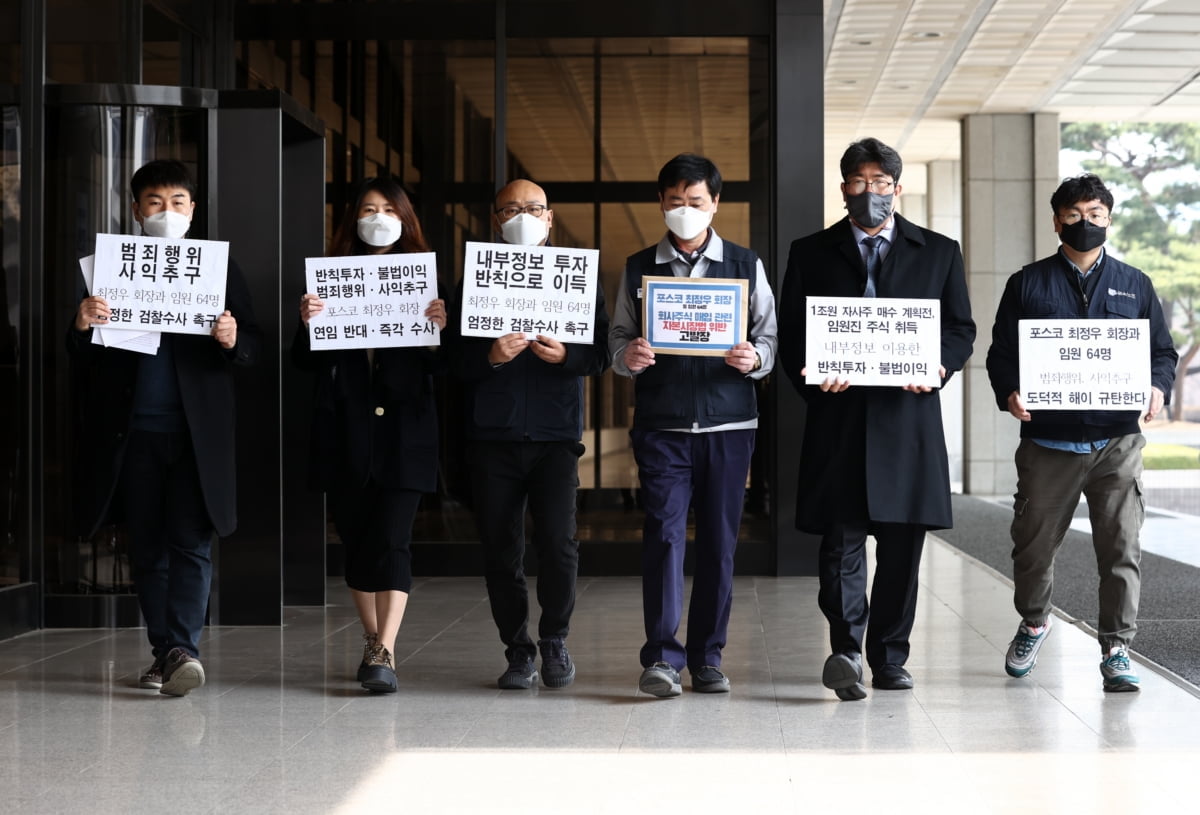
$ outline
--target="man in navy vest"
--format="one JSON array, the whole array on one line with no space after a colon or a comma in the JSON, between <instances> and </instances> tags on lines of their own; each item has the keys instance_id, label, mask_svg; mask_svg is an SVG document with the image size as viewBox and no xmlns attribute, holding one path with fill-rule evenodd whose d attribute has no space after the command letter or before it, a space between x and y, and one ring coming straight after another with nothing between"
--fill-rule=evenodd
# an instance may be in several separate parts
<instances>
[{"instance_id":1,"label":"man in navy vest","mask_svg":"<svg viewBox=\"0 0 1200 815\"><path fill-rule=\"evenodd\" d=\"M584 377L602 374L608 365L608 319L602 288L597 286L592 344L564 343L543 334L529 340L521 331L493 338L458 337L454 368L467 387L467 424L475 516L485 555L485 576L492 614L506 651L507 668L497 681L500 690L532 689L539 676L533 662L540 651L542 659L541 682L548 688L562 688L572 684L577 670L565 644L575 603L579 545L576 536L576 499L583 430ZM493 227L511 245L547 245L553 218L544 189L531 181L518 178L499 190L494 200ZM538 555L537 597L541 610L536 644L529 634L529 599L524 569L526 508L533 522L533 542ZM463 286L459 284L452 327L459 329Z\"/></svg>"},{"instance_id":2,"label":"man in navy vest","mask_svg":"<svg viewBox=\"0 0 1200 815\"><path fill-rule=\"evenodd\" d=\"M710 159L685 153L670 160L658 174L658 195L668 230L662 240L627 259L610 337L614 371L635 379L636 408L631 436L645 513L643 532L643 598L646 641L641 650L640 690L656 697L680 696L680 671L687 665L694 692L727 693L731 685L720 669L731 607L733 563L758 419L755 384L773 368L777 342L774 297L756 253L720 238L710 224L718 208L722 177ZM656 354L642 334L642 279L645 275L743 279L749 281L749 336L719 357ZM685 646L676 637L682 613L687 517L695 498L695 570Z\"/></svg>"},{"instance_id":3,"label":"man in navy vest","mask_svg":"<svg viewBox=\"0 0 1200 815\"><path fill-rule=\"evenodd\" d=\"M847 218L792 243L781 298L780 363L807 405L799 468L796 526L820 537L818 603L829 624L831 652L822 669L822 683L843 701L864 700L863 659L870 668L875 690L911 690L914 679L906 668L916 610L920 559L927 530L952 527L949 469L938 388L917 384L887 387L855 387L854 377L829 377L819 384L807 384L807 297L938 299L941 315L939 376L942 387L972 354L975 335L961 253L956 241L913 224L894 211L901 194L902 159L894 149L872 137L850 144L839 161ZM875 538L875 574L868 597L867 536Z\"/></svg>"},{"instance_id":4,"label":"man in navy vest","mask_svg":"<svg viewBox=\"0 0 1200 815\"><path fill-rule=\"evenodd\" d=\"M1103 251L1114 198L1098 176L1088 174L1065 180L1051 197L1055 230L1062 242L1058 253L1023 268L1009 279L998 308L986 364L998 407L1021 421L1021 440L1015 455L1018 478L1011 533L1014 544L1014 604L1022 619L1006 654L1006 673L1020 678L1030 673L1050 629L1054 557L1071 522L1081 493L1086 496L1099 575L1098 638L1102 654L1100 666L1104 691L1137 691L1138 679L1126 651L1134 636L1140 587L1140 530L1145 516L1141 492L1142 452L1145 442L1138 423L1140 410L1028 411L1019 394L1018 321L1023 318L1148 319L1150 335L1151 392L1145 421L1157 416L1172 389L1178 357L1155 290L1146 275Z\"/></svg>"}]
</instances>

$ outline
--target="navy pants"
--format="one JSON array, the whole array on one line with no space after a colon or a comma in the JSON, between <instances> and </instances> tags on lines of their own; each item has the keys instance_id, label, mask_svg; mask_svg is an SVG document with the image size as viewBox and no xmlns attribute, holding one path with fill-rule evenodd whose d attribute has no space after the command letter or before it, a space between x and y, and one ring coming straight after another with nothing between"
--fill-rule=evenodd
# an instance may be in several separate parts
<instances>
[{"instance_id":1,"label":"navy pants","mask_svg":"<svg viewBox=\"0 0 1200 815\"><path fill-rule=\"evenodd\" d=\"M520 655L534 660L538 648L529 635L529 597L524 569L525 539L525 516L527 507L533 524L532 540L538 557L537 596L541 611L538 627L539 639L566 638L575 604L579 545L576 536L576 495L579 482L577 465L584 446L576 441L476 441L471 447L474 504L477 526L485 557L485 577L492 614L510 662Z\"/></svg>"},{"instance_id":2,"label":"navy pants","mask_svg":"<svg viewBox=\"0 0 1200 815\"><path fill-rule=\"evenodd\" d=\"M869 666L876 670L887 664L904 665L910 653L909 639L915 620L919 566L926 530L922 525L864 522L840 524L822 537L819 553L819 585L818 604L829 622L832 651L836 653L862 653L864 637L866 641L865 656ZM869 533L876 538L876 568L869 601L867 594L866 539Z\"/></svg>"},{"instance_id":3,"label":"navy pants","mask_svg":"<svg viewBox=\"0 0 1200 815\"><path fill-rule=\"evenodd\" d=\"M643 604L646 641L639 654L643 667L665 661L680 671L686 666L694 672L707 665L719 666L726 639L732 601L733 564L745 497L746 482L757 431L750 429L701 433L631 430L635 458L638 465L645 518L643 532ZM695 511L694 578L688 613L686 647L676 639L683 609L684 569L689 505Z\"/></svg>"},{"instance_id":4,"label":"navy pants","mask_svg":"<svg viewBox=\"0 0 1200 815\"><path fill-rule=\"evenodd\" d=\"M187 432L154 432L133 430L129 437L120 476L119 488L129 537L134 583L154 657L162 657L177 646L198 658L198 645L207 614L212 574L211 550L215 534L205 504L190 436Z\"/></svg>"}]
</instances>

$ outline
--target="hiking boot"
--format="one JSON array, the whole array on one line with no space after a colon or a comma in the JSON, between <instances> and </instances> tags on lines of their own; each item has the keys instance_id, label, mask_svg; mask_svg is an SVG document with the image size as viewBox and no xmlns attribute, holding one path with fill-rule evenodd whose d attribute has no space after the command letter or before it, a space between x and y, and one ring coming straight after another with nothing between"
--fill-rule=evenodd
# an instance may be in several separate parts
<instances>
[{"instance_id":1,"label":"hiking boot","mask_svg":"<svg viewBox=\"0 0 1200 815\"><path fill-rule=\"evenodd\" d=\"M679 673L673 666L665 662L657 662L643 670L639 680L639 690L644 693L661 698L675 697L682 694Z\"/></svg>"},{"instance_id":2,"label":"hiking boot","mask_svg":"<svg viewBox=\"0 0 1200 815\"><path fill-rule=\"evenodd\" d=\"M163 658L156 657L151 665L144 670L139 676L138 681L138 687L142 689L161 689L163 682Z\"/></svg>"},{"instance_id":3,"label":"hiking boot","mask_svg":"<svg viewBox=\"0 0 1200 815\"><path fill-rule=\"evenodd\" d=\"M532 688L538 677L538 673L531 658L523 654L517 654L510 659L507 670L497 679L498 688L505 690L524 690Z\"/></svg>"},{"instance_id":4,"label":"hiking boot","mask_svg":"<svg viewBox=\"0 0 1200 815\"><path fill-rule=\"evenodd\" d=\"M1005 668L1008 675L1018 678L1026 676L1035 666L1037 656L1050 631L1052 624L1052 618L1048 617L1042 627L1032 626L1024 620L1020 623L1018 630L1014 638L1010 643L1006 656Z\"/></svg>"},{"instance_id":5,"label":"hiking boot","mask_svg":"<svg viewBox=\"0 0 1200 815\"><path fill-rule=\"evenodd\" d=\"M356 681L362 683L367 677L368 662L372 650L377 644L378 635L374 633L364 633L362 637L364 644L363 656L356 674Z\"/></svg>"},{"instance_id":6,"label":"hiking boot","mask_svg":"<svg viewBox=\"0 0 1200 815\"><path fill-rule=\"evenodd\" d=\"M365 660L365 668L360 669L362 677L360 683L363 688L374 693L392 693L397 691L398 685L393 665L393 659L392 655L385 646L376 643L370 649Z\"/></svg>"},{"instance_id":7,"label":"hiking boot","mask_svg":"<svg viewBox=\"0 0 1200 815\"><path fill-rule=\"evenodd\" d=\"M1125 646L1119 645L1111 648L1108 656L1099 664L1103 679L1103 689L1107 692L1126 692L1139 690L1139 677L1132 668Z\"/></svg>"},{"instance_id":8,"label":"hiking boot","mask_svg":"<svg viewBox=\"0 0 1200 815\"><path fill-rule=\"evenodd\" d=\"M576 670L573 661L561 638L552 638L539 641L538 646L542 658L541 675L542 683L548 688L561 688L569 685L574 681Z\"/></svg>"},{"instance_id":9,"label":"hiking boot","mask_svg":"<svg viewBox=\"0 0 1200 815\"><path fill-rule=\"evenodd\" d=\"M181 648L177 647L169 652L163 661L162 676L162 684L159 690L161 694L179 697L187 695L191 691L205 684L205 675L203 667L199 660Z\"/></svg>"},{"instance_id":10,"label":"hiking boot","mask_svg":"<svg viewBox=\"0 0 1200 815\"><path fill-rule=\"evenodd\" d=\"M694 692L703 693L728 693L730 689L730 682L720 669L714 666L705 666L691 672L691 687Z\"/></svg>"}]
</instances>

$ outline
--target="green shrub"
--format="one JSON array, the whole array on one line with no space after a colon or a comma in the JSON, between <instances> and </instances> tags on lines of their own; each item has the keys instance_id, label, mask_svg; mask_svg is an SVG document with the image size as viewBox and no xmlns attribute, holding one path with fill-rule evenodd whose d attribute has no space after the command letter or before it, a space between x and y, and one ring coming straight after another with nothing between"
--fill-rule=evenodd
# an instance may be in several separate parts
<instances>
[{"instance_id":1,"label":"green shrub","mask_svg":"<svg viewBox=\"0 0 1200 815\"><path fill-rule=\"evenodd\" d=\"M1148 443L1143 450L1144 468L1148 470L1165 470L1200 469L1200 450L1180 444L1154 443Z\"/></svg>"}]
</instances>

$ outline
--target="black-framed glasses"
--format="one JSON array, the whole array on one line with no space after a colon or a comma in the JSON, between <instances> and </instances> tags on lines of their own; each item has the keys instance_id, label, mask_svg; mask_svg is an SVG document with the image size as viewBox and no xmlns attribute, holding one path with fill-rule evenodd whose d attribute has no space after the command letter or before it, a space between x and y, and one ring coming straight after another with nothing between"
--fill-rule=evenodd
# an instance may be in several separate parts
<instances>
[{"instance_id":1,"label":"black-framed glasses","mask_svg":"<svg viewBox=\"0 0 1200 815\"><path fill-rule=\"evenodd\" d=\"M526 213L536 218L540 218L548 208L544 205L535 203L523 206L509 205L496 210L496 214L501 215L506 220L513 218L522 213Z\"/></svg>"},{"instance_id":2,"label":"black-framed glasses","mask_svg":"<svg viewBox=\"0 0 1200 815\"><path fill-rule=\"evenodd\" d=\"M1090 212L1085 215L1075 212L1064 213L1058 216L1060 222L1065 225L1073 225L1085 218L1092 224L1099 227L1107 227L1111 222L1111 213L1095 211L1097 212Z\"/></svg>"},{"instance_id":3,"label":"black-framed glasses","mask_svg":"<svg viewBox=\"0 0 1200 815\"><path fill-rule=\"evenodd\" d=\"M868 187L874 192L878 194L887 194L894 186L895 182L890 180L882 179L875 179L868 182L863 179L853 179L845 182L845 186L848 193L855 195L863 193Z\"/></svg>"}]
</instances>

